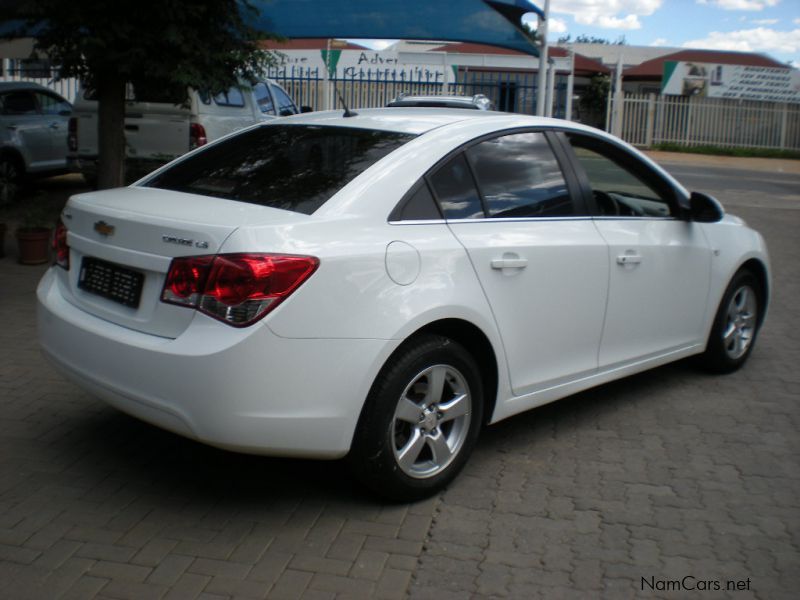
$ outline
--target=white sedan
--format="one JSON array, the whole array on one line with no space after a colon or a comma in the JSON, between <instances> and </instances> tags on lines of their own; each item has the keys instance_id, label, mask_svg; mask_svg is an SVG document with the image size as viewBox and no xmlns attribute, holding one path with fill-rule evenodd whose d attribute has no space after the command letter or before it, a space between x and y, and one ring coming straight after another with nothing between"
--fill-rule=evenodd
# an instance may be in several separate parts
<instances>
[{"instance_id":1,"label":"white sedan","mask_svg":"<svg viewBox=\"0 0 800 600\"><path fill-rule=\"evenodd\" d=\"M705 194L691 193L645 156L601 131L559 120L468 110L393 108L301 115L250 128L190 153L128 188L76 195L66 205L54 244L55 263L37 287L39 335L44 352L69 378L118 409L173 432L223 448L252 453L333 459L347 456L357 477L380 494L402 499L420 498L446 486L464 465L483 426L587 388L692 355L715 372L733 371L747 360L765 315L770 285L769 261L763 238Z\"/></svg>"}]
</instances>

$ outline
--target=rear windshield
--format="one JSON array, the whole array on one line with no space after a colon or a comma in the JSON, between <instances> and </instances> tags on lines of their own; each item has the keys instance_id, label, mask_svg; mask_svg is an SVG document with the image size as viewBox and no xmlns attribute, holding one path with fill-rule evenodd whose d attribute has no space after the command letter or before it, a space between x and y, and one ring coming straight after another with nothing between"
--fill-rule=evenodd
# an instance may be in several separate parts
<instances>
[{"instance_id":1,"label":"rear windshield","mask_svg":"<svg viewBox=\"0 0 800 600\"><path fill-rule=\"evenodd\" d=\"M416 136L402 133L342 127L299 125L269 125L253 129L213 145L150 179L145 186L217 197L310 214L320 207L339 190L367 168Z\"/></svg>"}]
</instances>

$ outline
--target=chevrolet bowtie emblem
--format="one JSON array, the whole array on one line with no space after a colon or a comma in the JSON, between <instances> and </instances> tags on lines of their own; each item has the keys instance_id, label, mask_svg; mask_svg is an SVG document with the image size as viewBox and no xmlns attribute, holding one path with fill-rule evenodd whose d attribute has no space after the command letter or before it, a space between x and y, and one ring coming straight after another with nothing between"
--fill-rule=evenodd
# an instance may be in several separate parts
<instances>
[{"instance_id":1,"label":"chevrolet bowtie emblem","mask_svg":"<svg viewBox=\"0 0 800 600\"><path fill-rule=\"evenodd\" d=\"M107 237L113 234L115 230L115 227L106 223L103 221L99 221L94 224L94 230L103 236Z\"/></svg>"}]
</instances>

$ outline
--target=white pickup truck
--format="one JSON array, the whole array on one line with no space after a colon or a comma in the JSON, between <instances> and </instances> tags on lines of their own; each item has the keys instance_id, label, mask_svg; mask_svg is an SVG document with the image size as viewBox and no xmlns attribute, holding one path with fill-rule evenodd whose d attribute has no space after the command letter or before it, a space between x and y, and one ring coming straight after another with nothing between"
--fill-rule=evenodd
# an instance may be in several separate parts
<instances>
[{"instance_id":1,"label":"white pickup truck","mask_svg":"<svg viewBox=\"0 0 800 600\"><path fill-rule=\"evenodd\" d=\"M215 96L192 89L188 89L188 100L183 106L161 101L150 101L146 98L136 98L134 90L129 86L124 127L127 151L126 178L131 181L196 147L203 145L239 129L266 120L312 110L307 107L299 108L284 89L273 80L263 80L251 85L236 86ZM90 184L96 181L98 154L98 103L91 89L84 89L76 99L69 124L68 145L70 167L81 172Z\"/></svg>"}]
</instances>

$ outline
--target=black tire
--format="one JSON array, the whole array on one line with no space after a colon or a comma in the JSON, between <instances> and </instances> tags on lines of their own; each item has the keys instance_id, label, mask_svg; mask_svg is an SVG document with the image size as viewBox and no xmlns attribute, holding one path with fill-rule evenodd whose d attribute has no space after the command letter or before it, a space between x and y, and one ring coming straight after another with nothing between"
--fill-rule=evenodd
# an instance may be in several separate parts
<instances>
[{"instance_id":1,"label":"black tire","mask_svg":"<svg viewBox=\"0 0 800 600\"><path fill-rule=\"evenodd\" d=\"M746 268L736 273L727 287L717 311L705 352L698 357L697 363L707 371L714 373L729 373L738 369L745 363L752 352L761 323L764 304L764 293L758 279Z\"/></svg>"},{"instance_id":2,"label":"black tire","mask_svg":"<svg viewBox=\"0 0 800 600\"><path fill-rule=\"evenodd\" d=\"M392 357L382 369L372 386L359 421L348 460L354 475L369 488L385 498L397 501L412 501L429 496L445 487L462 469L473 449L482 426L483 412L483 389L478 366L468 351L451 339L437 335L423 335L406 342Z\"/></svg>"},{"instance_id":3,"label":"black tire","mask_svg":"<svg viewBox=\"0 0 800 600\"><path fill-rule=\"evenodd\" d=\"M6 155L0 157L0 206L9 204L16 199L22 181L23 171L19 160L12 156Z\"/></svg>"}]
</instances>

